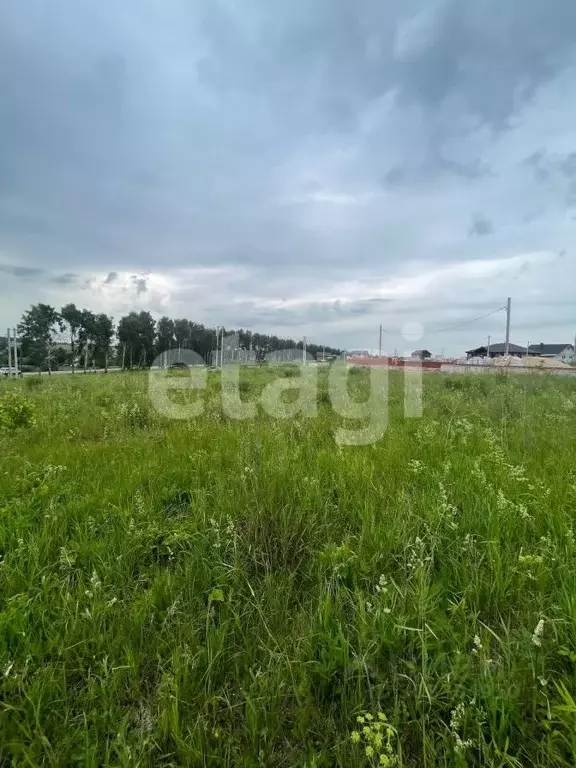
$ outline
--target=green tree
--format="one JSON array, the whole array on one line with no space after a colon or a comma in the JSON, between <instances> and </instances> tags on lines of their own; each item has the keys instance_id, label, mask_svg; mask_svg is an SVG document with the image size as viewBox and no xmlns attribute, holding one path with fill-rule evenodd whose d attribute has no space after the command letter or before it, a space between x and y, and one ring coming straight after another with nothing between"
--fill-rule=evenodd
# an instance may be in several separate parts
<instances>
[{"instance_id":1,"label":"green tree","mask_svg":"<svg viewBox=\"0 0 576 768\"><path fill-rule=\"evenodd\" d=\"M74 375L76 360L76 345L78 337L78 333L82 324L82 312L77 308L75 304L72 303L65 306L61 309L61 317L68 327L69 331L71 350L71 360L72 372Z\"/></svg>"},{"instance_id":2,"label":"green tree","mask_svg":"<svg viewBox=\"0 0 576 768\"><path fill-rule=\"evenodd\" d=\"M118 327L118 337L122 347L123 367L132 368L135 363L140 367L151 364L154 356L156 333L156 325L149 312L143 311L139 313L132 312L120 320Z\"/></svg>"},{"instance_id":3,"label":"green tree","mask_svg":"<svg viewBox=\"0 0 576 768\"><path fill-rule=\"evenodd\" d=\"M109 355L114 335L114 326L113 319L105 314L98 314L95 318L93 327L94 335L94 355L97 360L99 366L103 366L107 374L108 370Z\"/></svg>"},{"instance_id":4,"label":"green tree","mask_svg":"<svg viewBox=\"0 0 576 768\"><path fill-rule=\"evenodd\" d=\"M167 317L163 317L158 321L156 331L157 335L156 346L156 351L158 355L169 350L173 347L175 339L175 324L173 320Z\"/></svg>"},{"instance_id":5,"label":"green tree","mask_svg":"<svg viewBox=\"0 0 576 768\"><path fill-rule=\"evenodd\" d=\"M213 329L207 328L201 324L193 322L189 322L189 330L188 347L196 352L207 362L211 353L214 348L215 338L215 333Z\"/></svg>"},{"instance_id":6,"label":"green tree","mask_svg":"<svg viewBox=\"0 0 576 768\"><path fill-rule=\"evenodd\" d=\"M85 374L87 369L89 360L93 355L96 338L96 315L89 310L82 309L80 313L80 323L78 335L78 339L79 353L83 361L83 369Z\"/></svg>"},{"instance_id":7,"label":"green tree","mask_svg":"<svg viewBox=\"0 0 576 768\"><path fill-rule=\"evenodd\" d=\"M190 337L190 321L184 318L174 320L174 332L176 344L178 347L187 348Z\"/></svg>"},{"instance_id":8,"label":"green tree","mask_svg":"<svg viewBox=\"0 0 576 768\"><path fill-rule=\"evenodd\" d=\"M52 371L53 349L58 333L63 331L63 323L61 315L52 306L40 303L31 307L24 315L18 327L18 331L21 342L23 356L28 358L30 364L40 368L46 367L50 375Z\"/></svg>"}]
</instances>

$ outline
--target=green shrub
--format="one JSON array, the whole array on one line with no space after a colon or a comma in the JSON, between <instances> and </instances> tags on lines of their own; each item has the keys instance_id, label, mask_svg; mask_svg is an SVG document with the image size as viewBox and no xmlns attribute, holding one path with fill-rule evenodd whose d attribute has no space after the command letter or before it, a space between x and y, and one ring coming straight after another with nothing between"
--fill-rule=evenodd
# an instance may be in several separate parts
<instances>
[{"instance_id":1,"label":"green shrub","mask_svg":"<svg viewBox=\"0 0 576 768\"><path fill-rule=\"evenodd\" d=\"M34 426L35 422L33 405L30 400L18 392L9 393L0 398L0 429L7 431L13 431L19 428Z\"/></svg>"}]
</instances>

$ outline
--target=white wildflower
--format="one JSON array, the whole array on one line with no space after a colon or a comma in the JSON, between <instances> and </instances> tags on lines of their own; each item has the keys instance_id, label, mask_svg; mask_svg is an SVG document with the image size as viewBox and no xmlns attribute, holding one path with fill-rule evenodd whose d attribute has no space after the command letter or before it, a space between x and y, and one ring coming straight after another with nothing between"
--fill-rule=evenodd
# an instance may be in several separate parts
<instances>
[{"instance_id":1,"label":"white wildflower","mask_svg":"<svg viewBox=\"0 0 576 768\"><path fill-rule=\"evenodd\" d=\"M94 570L91 577L90 582L92 586L95 590L99 589L101 586L101 582L96 571L97 570Z\"/></svg>"},{"instance_id":2,"label":"white wildflower","mask_svg":"<svg viewBox=\"0 0 576 768\"><path fill-rule=\"evenodd\" d=\"M466 715L464 703L460 703L451 714L450 729L452 737L454 741L455 751L459 753L465 751L465 749L473 746L473 742L470 740L464 740L461 738L460 731Z\"/></svg>"},{"instance_id":3,"label":"white wildflower","mask_svg":"<svg viewBox=\"0 0 576 768\"><path fill-rule=\"evenodd\" d=\"M509 476L513 479L517 481L521 481L526 480L526 470L524 466L520 465L508 465L508 470Z\"/></svg>"},{"instance_id":4,"label":"white wildflower","mask_svg":"<svg viewBox=\"0 0 576 768\"><path fill-rule=\"evenodd\" d=\"M388 591L387 586L388 583L386 577L382 574L379 579L379 581L375 588L377 593L380 594L380 593L384 594Z\"/></svg>"},{"instance_id":5,"label":"white wildflower","mask_svg":"<svg viewBox=\"0 0 576 768\"><path fill-rule=\"evenodd\" d=\"M532 637L532 641L533 645L537 647L541 647L542 643L542 639L544 628L544 620L541 619L538 623L533 633Z\"/></svg>"}]
</instances>

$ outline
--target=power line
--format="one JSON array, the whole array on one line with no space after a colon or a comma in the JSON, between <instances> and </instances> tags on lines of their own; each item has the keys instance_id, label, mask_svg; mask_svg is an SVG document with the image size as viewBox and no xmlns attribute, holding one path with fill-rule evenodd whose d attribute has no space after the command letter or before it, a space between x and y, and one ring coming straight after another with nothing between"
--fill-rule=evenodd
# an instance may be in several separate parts
<instances>
[{"instance_id":1,"label":"power line","mask_svg":"<svg viewBox=\"0 0 576 768\"><path fill-rule=\"evenodd\" d=\"M503 306L484 315L465 322L444 328L431 331L426 331L426 335L431 334L444 332L457 329L466 325L472 324L479 321L491 316L499 312L507 309L507 306Z\"/></svg>"}]
</instances>

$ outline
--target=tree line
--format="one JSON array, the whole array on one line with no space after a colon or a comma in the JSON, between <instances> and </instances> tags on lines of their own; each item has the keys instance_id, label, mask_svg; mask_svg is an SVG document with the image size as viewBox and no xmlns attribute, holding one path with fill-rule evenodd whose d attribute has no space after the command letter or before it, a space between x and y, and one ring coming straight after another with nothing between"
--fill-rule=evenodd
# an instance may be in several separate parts
<instances>
[{"instance_id":1,"label":"tree line","mask_svg":"<svg viewBox=\"0 0 576 768\"><path fill-rule=\"evenodd\" d=\"M120 319L116 325L112 317L68 304L59 310L49 305L40 303L32 306L23 315L18 327L20 361L23 369L45 370L50 373L62 366L69 366L74 370L95 367L107 370L112 365L125 369L149 367L157 356L172 349L191 349L209 363L211 353L218 347L217 330L183 318L174 320L164 316L156 321L148 311L132 312ZM261 363L269 353L281 350L302 349L303 342L249 331L219 328L226 335L237 334L237 349L251 351L253 359ZM334 355L339 354L340 350L309 343L306 350L314 356L321 351ZM0 359L8 360L5 347Z\"/></svg>"}]
</instances>

